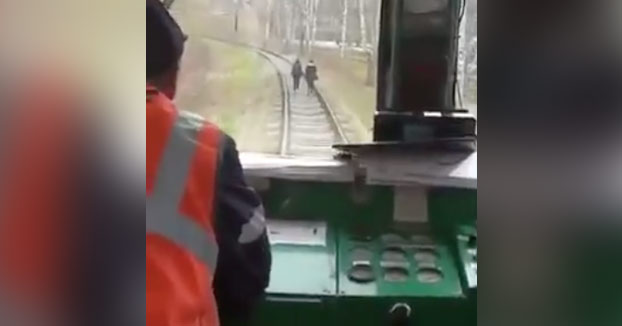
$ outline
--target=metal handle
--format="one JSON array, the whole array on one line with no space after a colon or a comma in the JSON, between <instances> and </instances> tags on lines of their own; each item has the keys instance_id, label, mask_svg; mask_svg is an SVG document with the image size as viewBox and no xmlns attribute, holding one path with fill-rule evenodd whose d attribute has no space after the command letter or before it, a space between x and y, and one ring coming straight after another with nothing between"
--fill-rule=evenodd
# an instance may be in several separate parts
<instances>
[{"instance_id":1,"label":"metal handle","mask_svg":"<svg viewBox=\"0 0 622 326\"><path fill-rule=\"evenodd\" d=\"M406 303L396 303L390 308L389 313L389 321L390 319L389 326L405 326L409 325L409 321L412 313L412 308Z\"/></svg>"}]
</instances>

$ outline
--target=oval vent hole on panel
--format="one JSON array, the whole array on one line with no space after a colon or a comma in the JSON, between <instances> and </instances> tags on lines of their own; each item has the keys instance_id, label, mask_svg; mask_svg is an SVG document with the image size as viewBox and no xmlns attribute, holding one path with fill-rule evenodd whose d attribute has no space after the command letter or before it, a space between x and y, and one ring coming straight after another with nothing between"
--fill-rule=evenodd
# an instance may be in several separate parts
<instances>
[{"instance_id":1,"label":"oval vent hole on panel","mask_svg":"<svg viewBox=\"0 0 622 326\"><path fill-rule=\"evenodd\" d=\"M439 255L437 251L435 249L429 248L419 248L421 249L416 249L414 254L414 258L416 262L421 263L436 264L437 260L439 259Z\"/></svg>"},{"instance_id":2,"label":"oval vent hole on panel","mask_svg":"<svg viewBox=\"0 0 622 326\"><path fill-rule=\"evenodd\" d=\"M385 281L390 282L405 282L407 281L409 277L409 273L407 268L401 267L390 267L384 269L384 277Z\"/></svg>"},{"instance_id":3,"label":"oval vent hole on panel","mask_svg":"<svg viewBox=\"0 0 622 326\"><path fill-rule=\"evenodd\" d=\"M405 262L407 259L407 255L404 249L397 247L391 247L384 249L381 255L381 260L384 262Z\"/></svg>"},{"instance_id":4,"label":"oval vent hole on panel","mask_svg":"<svg viewBox=\"0 0 622 326\"><path fill-rule=\"evenodd\" d=\"M375 281L375 275L373 270L371 266L366 264L358 264L351 267L348 272L348 278L354 282L359 283L369 283Z\"/></svg>"},{"instance_id":5,"label":"oval vent hole on panel","mask_svg":"<svg viewBox=\"0 0 622 326\"><path fill-rule=\"evenodd\" d=\"M417 274L417 280L422 283L431 284L440 282L443 278L443 275L441 271L437 268L431 268L425 267L427 268L422 268L418 269Z\"/></svg>"}]
</instances>

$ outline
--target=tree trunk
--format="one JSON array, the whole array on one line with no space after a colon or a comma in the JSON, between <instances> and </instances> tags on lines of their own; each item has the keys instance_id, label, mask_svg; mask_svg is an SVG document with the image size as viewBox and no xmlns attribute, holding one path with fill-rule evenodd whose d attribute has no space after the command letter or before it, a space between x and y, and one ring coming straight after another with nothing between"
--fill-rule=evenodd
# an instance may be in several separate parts
<instances>
[{"instance_id":1,"label":"tree trunk","mask_svg":"<svg viewBox=\"0 0 622 326\"><path fill-rule=\"evenodd\" d=\"M264 46L267 46L268 42L270 38L272 18L273 16L273 0L267 0L266 20L264 38Z\"/></svg>"},{"instance_id":2,"label":"tree trunk","mask_svg":"<svg viewBox=\"0 0 622 326\"><path fill-rule=\"evenodd\" d=\"M239 12L240 2L244 0L235 0L235 5L234 22L234 30L237 34L238 28L238 22Z\"/></svg>"},{"instance_id":3,"label":"tree trunk","mask_svg":"<svg viewBox=\"0 0 622 326\"><path fill-rule=\"evenodd\" d=\"M300 5L299 10L299 17L298 22L299 20L300 34L299 55L299 56L303 56L304 55L306 39L306 12L305 5L304 3ZM300 1L305 1L306 4L306 0L302 0Z\"/></svg>"},{"instance_id":4,"label":"tree trunk","mask_svg":"<svg viewBox=\"0 0 622 326\"><path fill-rule=\"evenodd\" d=\"M376 81L377 75L378 48L379 46L379 30L382 4L382 0L376 0L376 3L374 15L374 23L372 24L371 47L368 54L367 61L367 71L366 86L374 86Z\"/></svg>"},{"instance_id":5,"label":"tree trunk","mask_svg":"<svg viewBox=\"0 0 622 326\"><path fill-rule=\"evenodd\" d=\"M348 6L348 0L343 0L342 24L341 29L341 38L340 51L340 55L342 58L345 56L345 52L347 39L347 28Z\"/></svg>"},{"instance_id":6,"label":"tree trunk","mask_svg":"<svg viewBox=\"0 0 622 326\"><path fill-rule=\"evenodd\" d=\"M304 20L305 36L306 34L305 41L304 45L305 47L305 54L308 54L309 52L311 33L311 22L312 0L305 0L304 15Z\"/></svg>"},{"instance_id":7,"label":"tree trunk","mask_svg":"<svg viewBox=\"0 0 622 326\"><path fill-rule=\"evenodd\" d=\"M290 7L287 9L290 9L288 18L287 22L286 35L287 39L286 46L288 50L289 51L293 51L292 46L295 36L295 30L296 26L295 21L295 15L296 13L295 8L296 8L294 3L293 2L289 2Z\"/></svg>"},{"instance_id":8,"label":"tree trunk","mask_svg":"<svg viewBox=\"0 0 622 326\"><path fill-rule=\"evenodd\" d=\"M464 94L463 94L465 83L466 61L466 27L466 11L459 28L459 36L457 56L457 81L456 85L457 91L458 106L462 108L464 104ZM466 8L462 9L466 10Z\"/></svg>"},{"instance_id":9,"label":"tree trunk","mask_svg":"<svg viewBox=\"0 0 622 326\"><path fill-rule=\"evenodd\" d=\"M360 43L361 48L366 48L367 46L367 32L366 28L365 9L364 0L358 0L358 11L359 15L360 31L360 39L361 45Z\"/></svg>"},{"instance_id":10,"label":"tree trunk","mask_svg":"<svg viewBox=\"0 0 622 326\"><path fill-rule=\"evenodd\" d=\"M282 20L283 8L283 4L280 0L279 2L278 0L277 5L275 10L276 14L274 24L275 35L280 42L280 46L284 45L283 44L283 31Z\"/></svg>"},{"instance_id":11,"label":"tree trunk","mask_svg":"<svg viewBox=\"0 0 622 326\"><path fill-rule=\"evenodd\" d=\"M464 91L463 96L467 106L476 109L477 95L477 15L477 1L469 0L467 3L466 11L464 17L466 49L465 54L465 81L463 86Z\"/></svg>"},{"instance_id":12,"label":"tree trunk","mask_svg":"<svg viewBox=\"0 0 622 326\"><path fill-rule=\"evenodd\" d=\"M320 0L312 0L313 3L312 20L311 43L310 45L309 54L311 55L313 51L313 47L315 46L317 27L317 19Z\"/></svg>"}]
</instances>

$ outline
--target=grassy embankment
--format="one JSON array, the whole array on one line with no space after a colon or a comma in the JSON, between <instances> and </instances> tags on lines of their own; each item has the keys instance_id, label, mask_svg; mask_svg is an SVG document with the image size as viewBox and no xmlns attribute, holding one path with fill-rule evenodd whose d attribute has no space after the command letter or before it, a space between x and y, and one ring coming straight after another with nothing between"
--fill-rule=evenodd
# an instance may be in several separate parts
<instances>
[{"instance_id":1,"label":"grassy embankment","mask_svg":"<svg viewBox=\"0 0 622 326\"><path fill-rule=\"evenodd\" d=\"M278 135L268 128L271 122L271 114L274 110L274 104L280 100L279 85L274 69L266 60L250 49L212 40L209 37L220 37L219 32L226 32L229 28L228 20L224 17L206 16L203 2L187 2L185 6L179 6L174 14L179 21L188 38L181 68L177 103L180 108L200 114L221 128L237 140L239 149L244 151L275 152L278 146Z\"/></svg>"},{"instance_id":2,"label":"grassy embankment","mask_svg":"<svg viewBox=\"0 0 622 326\"><path fill-rule=\"evenodd\" d=\"M204 41L208 53L195 53L189 51L187 57L195 55L200 58L206 58L207 62L201 64L197 58L188 58L188 66L182 67L180 96L177 103L180 107L199 114L216 124L237 140L240 150L266 152L274 152L279 144L267 135L270 122L270 115L280 95L278 82L273 67L266 61L254 52L248 49L213 41Z\"/></svg>"}]
</instances>

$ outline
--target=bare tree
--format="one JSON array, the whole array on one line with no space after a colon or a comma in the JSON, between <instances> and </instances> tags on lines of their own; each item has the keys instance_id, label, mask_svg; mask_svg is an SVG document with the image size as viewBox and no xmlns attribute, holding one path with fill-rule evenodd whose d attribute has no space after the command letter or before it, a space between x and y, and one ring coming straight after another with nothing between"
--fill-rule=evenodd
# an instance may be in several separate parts
<instances>
[{"instance_id":1,"label":"bare tree","mask_svg":"<svg viewBox=\"0 0 622 326\"><path fill-rule=\"evenodd\" d=\"M312 11L312 23L311 40L309 52L309 54L312 54L313 48L315 46L317 29L317 24L318 12L320 0L310 0L313 2Z\"/></svg>"},{"instance_id":2,"label":"bare tree","mask_svg":"<svg viewBox=\"0 0 622 326\"><path fill-rule=\"evenodd\" d=\"M342 14L341 31L340 53L340 55L342 58L345 56L345 52L347 39L347 29L348 7L348 0L343 0L343 10Z\"/></svg>"},{"instance_id":3,"label":"bare tree","mask_svg":"<svg viewBox=\"0 0 622 326\"><path fill-rule=\"evenodd\" d=\"M296 14L296 8L295 4L291 1L287 2L289 6L287 9L289 9L289 13L288 17L286 35L287 40L286 41L286 47L289 51L291 45L294 41L296 24L295 25L296 18L295 20Z\"/></svg>"},{"instance_id":4,"label":"bare tree","mask_svg":"<svg viewBox=\"0 0 622 326\"><path fill-rule=\"evenodd\" d=\"M462 94L464 90L465 77L465 59L466 55L465 46L466 34L465 36L466 26L466 15L464 15L459 27L459 40L457 58L457 77L458 103L462 108L464 99L463 98L464 94ZM461 9L466 11L466 8Z\"/></svg>"},{"instance_id":5,"label":"bare tree","mask_svg":"<svg viewBox=\"0 0 622 326\"><path fill-rule=\"evenodd\" d=\"M379 39L379 30L382 4L382 0L374 0L375 2L374 10L373 14L374 20L372 24L371 35L371 48L367 53L367 68L366 85L370 86L374 85L376 80L377 66L378 55Z\"/></svg>"},{"instance_id":6,"label":"bare tree","mask_svg":"<svg viewBox=\"0 0 622 326\"><path fill-rule=\"evenodd\" d=\"M457 84L458 105L467 107L476 103L477 95L477 0L467 0L465 4L464 13L462 17L459 34L458 56L457 63Z\"/></svg>"},{"instance_id":7,"label":"bare tree","mask_svg":"<svg viewBox=\"0 0 622 326\"><path fill-rule=\"evenodd\" d=\"M268 42L270 38L271 29L273 14L273 0L267 0L266 21L265 25L264 42L264 47Z\"/></svg>"},{"instance_id":8,"label":"bare tree","mask_svg":"<svg viewBox=\"0 0 622 326\"><path fill-rule=\"evenodd\" d=\"M305 51L306 38L307 34L306 35L307 30L306 29L307 25L306 23L307 13L306 11L308 0L300 0L297 3L297 7L299 15L298 19L299 25L300 35L299 52L299 56L303 55Z\"/></svg>"},{"instance_id":9,"label":"bare tree","mask_svg":"<svg viewBox=\"0 0 622 326\"><path fill-rule=\"evenodd\" d=\"M234 0L235 11L234 16L234 31L237 32L238 30L239 11L240 10L241 2L242 0Z\"/></svg>"},{"instance_id":10,"label":"bare tree","mask_svg":"<svg viewBox=\"0 0 622 326\"><path fill-rule=\"evenodd\" d=\"M277 38L281 41L282 41L284 33L283 32L282 16L283 14L283 2L279 0L277 0L277 5L275 11L275 19L274 23L275 27L274 29L276 33Z\"/></svg>"},{"instance_id":11,"label":"bare tree","mask_svg":"<svg viewBox=\"0 0 622 326\"><path fill-rule=\"evenodd\" d=\"M311 35L312 13L312 4L313 0L305 0L304 12L305 32L306 37L305 40L305 54L309 54L310 42Z\"/></svg>"},{"instance_id":12,"label":"bare tree","mask_svg":"<svg viewBox=\"0 0 622 326\"><path fill-rule=\"evenodd\" d=\"M367 37L365 13L365 5L364 7L365 0L358 0L358 12L359 16L360 32L360 45L363 49L367 47Z\"/></svg>"}]
</instances>

